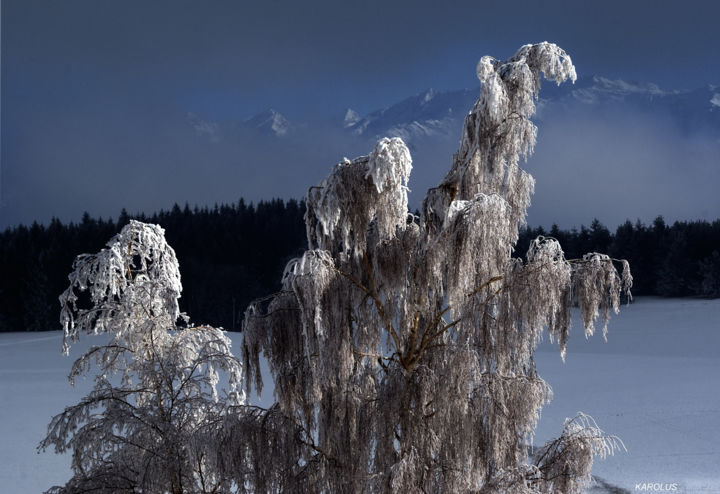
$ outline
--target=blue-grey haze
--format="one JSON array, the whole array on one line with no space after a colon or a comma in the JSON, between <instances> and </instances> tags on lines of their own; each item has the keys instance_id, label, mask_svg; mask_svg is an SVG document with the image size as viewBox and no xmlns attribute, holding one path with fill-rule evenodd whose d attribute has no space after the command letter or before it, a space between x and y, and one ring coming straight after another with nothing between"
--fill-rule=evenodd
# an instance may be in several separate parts
<instances>
[{"instance_id":1,"label":"blue-grey haze","mask_svg":"<svg viewBox=\"0 0 720 494\"><path fill-rule=\"evenodd\" d=\"M720 84L720 37L715 35L720 3L712 1L663 2L477 1L375 1L363 2L217 1L213 2L74 0L66 1L8 0L2 1L2 144L0 170L0 227L50 219L78 220L83 211L102 216L117 215L120 209L151 211L186 202L203 205L246 198L299 197L340 158L370 152L369 142L342 128L347 107L365 116L432 87L441 92L476 87L474 64L485 53L504 59L526 42L554 41L570 53L580 75L653 82L664 90L691 90ZM567 118L541 120L537 155L527 168L539 179L530 219L534 223L580 224L595 216L608 223L663 214L672 219L720 217L720 207L712 189L720 180L719 127L688 127L672 117L635 106L618 105L606 111L574 112ZM416 139L416 165L411 183L415 202L446 170L460 129L438 141ZM284 137L250 132L242 122L270 108L280 111L294 127Z\"/></svg>"}]
</instances>

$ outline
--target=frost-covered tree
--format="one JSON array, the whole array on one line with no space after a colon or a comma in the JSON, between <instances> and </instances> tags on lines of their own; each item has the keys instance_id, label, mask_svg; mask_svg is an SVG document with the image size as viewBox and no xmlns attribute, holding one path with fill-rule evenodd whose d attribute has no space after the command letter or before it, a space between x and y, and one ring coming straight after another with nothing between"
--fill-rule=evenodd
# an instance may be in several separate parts
<instances>
[{"instance_id":1,"label":"frost-covered tree","mask_svg":"<svg viewBox=\"0 0 720 494\"><path fill-rule=\"evenodd\" d=\"M407 186L411 168L410 152L400 138L382 139L370 155L339 163L319 186L309 189L306 220L309 250L286 266L281 292L252 303L245 314L243 354L247 389L262 388L259 362L262 353L270 364L277 403L272 410L275 436L258 450L265 464L275 464L275 476L263 476L265 490L293 489L320 492L458 492L559 493L580 492L589 481L593 456L611 453L618 444L584 415L567 421L561 435L529 459L528 448L542 407L551 397L550 387L537 375L532 355L545 329L564 354L570 326L570 308L575 300L579 305L586 335L592 335L599 318L604 336L610 311L617 311L622 292L629 290L632 281L626 262L620 275L608 256L592 252L578 260L566 260L557 240L541 237L532 242L525 261L510 256L533 191L534 179L518 165L532 153L537 131L531 120L542 76L557 83L577 78L569 55L552 43L522 46L507 62L483 56L476 69L482 85L480 97L465 119L461 143L444 180L426 195L420 218L408 214ZM278 458L279 444L294 450Z\"/></svg>"},{"instance_id":2,"label":"frost-covered tree","mask_svg":"<svg viewBox=\"0 0 720 494\"><path fill-rule=\"evenodd\" d=\"M64 327L64 350L83 333L104 333L108 343L92 347L74 363L69 378L71 383L97 366L94 389L79 402L53 418L39 449L54 447L56 452L71 451L73 476L65 486L49 489L51 493L91 492L96 493L197 493L226 492L233 487L229 476L223 475L220 444L228 414L244 402L240 362L230 352L231 343L221 330L206 326L187 326L187 318L179 312L178 303L182 288L176 255L165 241L164 232L159 226L131 221L99 254L79 256L74 263L69 286L61 296L61 321ZM226 387L218 394L221 378Z\"/></svg>"}]
</instances>

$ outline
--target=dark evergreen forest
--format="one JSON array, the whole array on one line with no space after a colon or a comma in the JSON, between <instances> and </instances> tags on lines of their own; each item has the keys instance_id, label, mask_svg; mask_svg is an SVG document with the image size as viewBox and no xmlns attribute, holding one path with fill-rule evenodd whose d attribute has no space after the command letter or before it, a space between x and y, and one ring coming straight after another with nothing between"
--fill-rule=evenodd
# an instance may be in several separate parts
<instances>
[{"instance_id":1,"label":"dark evergreen forest","mask_svg":"<svg viewBox=\"0 0 720 494\"><path fill-rule=\"evenodd\" d=\"M161 225L166 231L166 239L175 251L179 262L183 286L180 309L191 316L192 322L209 324L231 330L240 329L244 311L251 299L279 290L282 273L286 262L302 253L305 248L304 204L294 200L287 201L277 200L248 205L242 200L235 204L201 209L175 206L169 211L162 211L151 216L131 215L123 211L117 221L92 218L86 213L79 223L64 224L54 219L48 225L19 226L0 233L0 331L36 331L60 329L58 296L67 287L73 261L78 254L97 252L132 219Z\"/></svg>"},{"instance_id":2,"label":"dark evergreen forest","mask_svg":"<svg viewBox=\"0 0 720 494\"><path fill-rule=\"evenodd\" d=\"M0 232L0 331L36 331L60 329L58 321L58 296L66 287L73 260L78 254L96 252L132 218L161 225L166 231L166 238L178 256L184 289L180 307L197 322L239 331L245 308L251 300L279 289L282 272L287 261L301 254L306 247L303 202L276 200L247 205L242 199L235 204L200 209L180 206L148 216L142 214L130 216L124 209L117 221L92 218L87 212L80 222L65 224L54 218L49 225L20 226ZM561 230L554 224L550 229L528 227L521 232L515 255L524 255L531 240L540 234L560 240L568 259L577 258L588 252L600 252L630 261L634 279L633 294L638 295L720 297L720 220L683 222L667 225L661 216L651 224L625 222L613 233L597 220L579 229Z\"/></svg>"},{"instance_id":3,"label":"dark evergreen forest","mask_svg":"<svg viewBox=\"0 0 720 494\"><path fill-rule=\"evenodd\" d=\"M706 221L682 221L668 226L662 217L657 217L650 226L638 221L633 223L629 220L620 225L613 234L595 218L589 227L583 226L579 229L561 230L555 224L549 229L528 227L522 231L516 249L516 256L526 252L531 240L540 235L556 238L563 248L567 259L577 259L589 252L605 253L614 258L629 260L634 279L632 291L634 295L654 295L666 297L684 297L688 296L712 298L720 298L720 219L711 223Z\"/></svg>"}]
</instances>

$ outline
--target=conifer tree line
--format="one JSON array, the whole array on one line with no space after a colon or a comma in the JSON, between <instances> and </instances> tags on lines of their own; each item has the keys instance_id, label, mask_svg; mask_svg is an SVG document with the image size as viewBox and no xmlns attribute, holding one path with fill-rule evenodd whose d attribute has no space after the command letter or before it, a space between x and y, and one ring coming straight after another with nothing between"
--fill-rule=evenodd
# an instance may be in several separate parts
<instances>
[{"instance_id":1,"label":"conifer tree line","mask_svg":"<svg viewBox=\"0 0 720 494\"><path fill-rule=\"evenodd\" d=\"M180 301L182 309L198 320L230 330L239 330L244 311L250 301L276 289L285 263L306 248L303 201L277 199L250 204L241 199L237 203L203 208L176 205L168 211L161 211L150 216L144 214L130 215L123 209L117 220L94 218L85 213L80 222L65 224L54 218L49 225L16 226L0 233L0 331L42 331L59 329L57 320L58 296L67 285L67 273L77 253L97 251L132 218L162 225L183 267L183 295ZM521 229L515 255L524 255L532 239L540 235L559 240L568 258L580 257L585 251L609 252L613 257L627 259L633 267L634 295L720 297L720 221L683 221L668 225L660 216L650 224L627 221L612 232L595 218L589 226L564 230L555 225L550 228L528 227Z\"/></svg>"},{"instance_id":2,"label":"conifer tree line","mask_svg":"<svg viewBox=\"0 0 720 494\"><path fill-rule=\"evenodd\" d=\"M278 199L250 204L241 199L237 203L207 208L175 207L149 216L143 214L129 215L124 209L117 220L92 218L87 212L80 222L65 224L54 218L49 225L18 226L0 233L0 331L39 331L60 329L58 318L58 297L66 287L73 261L78 254L96 252L133 219L161 225L182 266L183 293L180 302L181 310L193 315L193 322L207 323L230 330L239 330L244 311L250 301L260 295L277 289L285 264L305 248L304 203L293 200L284 201Z\"/></svg>"},{"instance_id":3,"label":"conifer tree line","mask_svg":"<svg viewBox=\"0 0 720 494\"><path fill-rule=\"evenodd\" d=\"M541 227L521 229L515 255L524 255L531 240L540 235L551 237L559 240L568 258L573 258L589 251L608 252L611 256L626 259L633 268L633 295L653 295L667 297L683 297L690 296L712 298L720 298L720 220L709 221L677 221L670 225L666 224L662 216L658 216L649 226L639 220L634 223L628 220L619 226L613 234L595 218L589 228L581 225L580 229L562 230L555 224L548 230Z\"/></svg>"},{"instance_id":4,"label":"conifer tree line","mask_svg":"<svg viewBox=\"0 0 720 494\"><path fill-rule=\"evenodd\" d=\"M54 218L48 225L17 226L0 233L0 331L39 331L60 329L57 322L58 296L67 286L67 273L77 253L97 251L132 218L161 225L166 230L169 243L173 246L183 267L183 295L180 301L182 310L193 315L198 321L233 330L239 330L244 311L250 301L276 289L285 263L306 248L303 201L277 199L250 204L241 199L237 203L206 208L175 207L149 216L143 214L129 215L124 209L116 221L92 218L87 212L80 222L65 224ZM660 216L650 224L627 221L612 232L595 218L590 225L563 231L555 224L549 229L541 227L526 227L521 230L515 255L525 255L531 240L540 235L559 240L568 258L580 257L585 252L609 252L613 257L627 259L633 267L634 295L720 297L720 221L683 221L668 225Z\"/></svg>"}]
</instances>

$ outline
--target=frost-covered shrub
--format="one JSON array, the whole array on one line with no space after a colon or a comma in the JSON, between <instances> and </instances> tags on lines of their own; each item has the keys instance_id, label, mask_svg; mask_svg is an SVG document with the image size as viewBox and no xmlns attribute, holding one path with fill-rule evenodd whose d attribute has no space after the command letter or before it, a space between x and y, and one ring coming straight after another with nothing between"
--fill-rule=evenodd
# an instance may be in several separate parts
<instances>
[{"instance_id":1,"label":"frost-covered shrub","mask_svg":"<svg viewBox=\"0 0 720 494\"><path fill-rule=\"evenodd\" d=\"M222 425L232 409L244 403L240 362L231 353L229 340L222 330L206 326L179 326L178 321L187 323L187 318L179 312L178 301L182 289L176 254L165 241L163 229L158 226L132 221L97 254L79 256L74 263L69 287L61 296L61 321L64 327L64 350L83 333L106 334L107 344L92 347L74 363L69 378L71 382L97 368L93 390L77 404L70 406L53 418L40 448L54 447L56 452L71 451L73 476L65 486L49 489L54 493L97 492L207 493L228 491L233 482L223 474L219 443L223 436ZM225 387L220 395L217 390L222 375Z\"/></svg>"}]
</instances>

